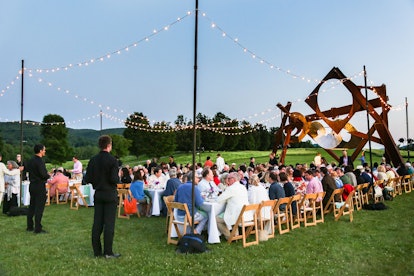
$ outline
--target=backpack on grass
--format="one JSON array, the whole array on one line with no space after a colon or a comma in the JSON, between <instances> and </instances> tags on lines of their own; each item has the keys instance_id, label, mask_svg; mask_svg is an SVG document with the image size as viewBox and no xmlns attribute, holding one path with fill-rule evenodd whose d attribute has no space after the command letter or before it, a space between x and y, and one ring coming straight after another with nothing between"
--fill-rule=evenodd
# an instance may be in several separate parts
<instances>
[{"instance_id":1,"label":"backpack on grass","mask_svg":"<svg viewBox=\"0 0 414 276\"><path fill-rule=\"evenodd\" d=\"M204 240L202 236L198 234L186 234L178 241L176 253L180 253L187 254L202 253L208 251Z\"/></svg>"}]
</instances>

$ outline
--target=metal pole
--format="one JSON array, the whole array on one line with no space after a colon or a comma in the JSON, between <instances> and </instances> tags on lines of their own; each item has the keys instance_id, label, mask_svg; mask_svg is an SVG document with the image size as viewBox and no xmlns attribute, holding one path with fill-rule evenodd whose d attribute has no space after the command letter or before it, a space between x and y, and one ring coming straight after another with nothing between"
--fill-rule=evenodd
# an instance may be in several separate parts
<instances>
[{"instance_id":1,"label":"metal pole","mask_svg":"<svg viewBox=\"0 0 414 276\"><path fill-rule=\"evenodd\" d=\"M191 229L193 234L194 230L194 225L195 203L195 188L196 166L196 114L197 92L197 62L198 40L198 0L195 0L195 25L194 48L194 78L193 101L193 145L192 162L193 166L192 175L192 223Z\"/></svg>"},{"instance_id":2,"label":"metal pole","mask_svg":"<svg viewBox=\"0 0 414 276\"><path fill-rule=\"evenodd\" d=\"M23 149L23 123L24 97L24 60L22 60L21 63L21 109L20 128L20 149L21 161L21 165L23 165L24 156ZM21 198L22 192L22 187L23 171L21 171L20 176L20 194L19 198L20 206L22 203L22 196Z\"/></svg>"},{"instance_id":3,"label":"metal pole","mask_svg":"<svg viewBox=\"0 0 414 276\"><path fill-rule=\"evenodd\" d=\"M407 146L408 160L409 163L410 159L410 151L409 146L410 148L410 143L411 139L409 137L409 131L408 114L408 104L407 97L405 97L405 101L406 115L406 136Z\"/></svg>"},{"instance_id":4,"label":"metal pole","mask_svg":"<svg viewBox=\"0 0 414 276\"><path fill-rule=\"evenodd\" d=\"M373 183L374 179L373 181L372 164L372 158L371 139L370 129L369 110L368 92L367 85L367 77L366 68L364 64L363 68L364 74L364 83L365 89L366 105L367 123L367 127L368 133L367 131L368 136L369 150L371 175L372 183ZM373 198L375 198L375 192L373 188L372 187Z\"/></svg>"},{"instance_id":5,"label":"metal pole","mask_svg":"<svg viewBox=\"0 0 414 276\"><path fill-rule=\"evenodd\" d=\"M100 110L100 137L102 134L102 110Z\"/></svg>"}]
</instances>

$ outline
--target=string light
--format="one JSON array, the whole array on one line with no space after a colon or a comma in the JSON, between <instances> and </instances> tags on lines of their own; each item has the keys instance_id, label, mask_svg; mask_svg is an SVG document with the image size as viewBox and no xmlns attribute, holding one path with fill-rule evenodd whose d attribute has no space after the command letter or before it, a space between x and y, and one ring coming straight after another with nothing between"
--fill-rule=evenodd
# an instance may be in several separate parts
<instances>
[{"instance_id":1,"label":"string light","mask_svg":"<svg viewBox=\"0 0 414 276\"><path fill-rule=\"evenodd\" d=\"M259 63L268 66L270 69L279 71L291 76L292 78L302 80L308 82L308 83L313 82L318 84L324 82L323 80L308 78L310 77L303 76L293 73L288 69L284 69L278 66L273 64L249 49L239 42L239 39L232 36L227 33L224 29L219 26L210 18L209 18L204 11L201 16L209 21L211 28L220 32L222 37L227 38L233 42L239 47L241 48L244 53L248 54L251 58L259 61ZM343 82L350 78L346 78L341 80L338 80L338 82ZM362 72L355 74L360 76Z\"/></svg>"},{"instance_id":2,"label":"string light","mask_svg":"<svg viewBox=\"0 0 414 276\"><path fill-rule=\"evenodd\" d=\"M180 22L193 13L188 11L185 16L177 18L175 21L159 29L154 29L151 34L129 45L101 56L77 63L70 63L70 65L46 69L24 69L30 73L29 76L33 78L33 73L52 73L64 70L65 71L77 67L88 66L96 61L103 61L110 58L114 55L119 55L124 52L128 52L131 48L137 47L142 42L147 42L154 36L164 31L168 31L170 27ZM222 36L229 39L242 49L243 52L249 54L254 59L270 68L287 74L296 79L308 82L320 83L325 82L317 79L313 79L293 73L289 70L275 65L258 55L240 43L238 38L234 38L226 32L203 13L202 16L211 22L211 27L220 31ZM196 128L208 130L227 135L237 135L233 133L226 133L223 131L240 129L240 127L216 127L214 126L227 124L234 121L230 119L219 122L197 125ZM325 81L332 86L319 92L326 92L347 81L363 75L363 71L348 78L340 79L335 81L331 80ZM153 126L150 131L174 131L192 128L192 126L178 126L172 127ZM374 86L370 86L370 89L377 94L383 105L388 109L394 111L400 111L404 109L405 103L392 108L377 92ZM267 109L267 110L242 118L241 121L245 121L274 111L274 109ZM12 81L5 88L1 90L0 97L15 84L22 72L19 72L19 75ZM96 105L95 101L89 99L81 96L72 94L75 98L91 104ZM126 125L126 121L116 118L105 113L106 118ZM108 106L104 107L108 111L124 113L124 111ZM54 86L50 83L39 77L37 82L46 84L49 88ZM96 118L98 115L71 122L75 123ZM263 122L274 120L281 115L277 115L262 121ZM58 87L57 90L71 95L71 92ZM147 119L147 118L136 114L132 115L127 115L136 118ZM137 124L133 128L141 128L144 124ZM293 102L303 102L304 100L299 98ZM103 108L103 104L97 104L99 108ZM44 123L30 122L30 124L42 124ZM253 127L250 123L243 127ZM243 133L253 132L253 129ZM53 125L59 123L48 123ZM374 82L370 81L371 85ZM315 96L319 95L316 92Z\"/></svg>"},{"instance_id":3,"label":"string light","mask_svg":"<svg viewBox=\"0 0 414 276\"><path fill-rule=\"evenodd\" d=\"M19 74L8 84L2 89L0 93L0 97L4 96L5 93L15 85L18 82L16 81L20 79L21 71L19 71Z\"/></svg>"},{"instance_id":4,"label":"string light","mask_svg":"<svg viewBox=\"0 0 414 276\"><path fill-rule=\"evenodd\" d=\"M150 34L141 39L126 46L125 46L101 56L83 61L78 63L71 63L65 66L60 66L52 68L43 69L39 68L26 68L25 71L32 73L53 73L62 71L67 71L71 69L84 66L88 66L98 61L102 62L109 59L114 55L120 55L124 52L128 52L132 48L136 47L143 42L148 42L152 38L157 35L163 32L167 31L173 26L180 22L184 19L192 15L192 11L188 11L184 16L178 18L174 21L158 29L154 29Z\"/></svg>"}]
</instances>

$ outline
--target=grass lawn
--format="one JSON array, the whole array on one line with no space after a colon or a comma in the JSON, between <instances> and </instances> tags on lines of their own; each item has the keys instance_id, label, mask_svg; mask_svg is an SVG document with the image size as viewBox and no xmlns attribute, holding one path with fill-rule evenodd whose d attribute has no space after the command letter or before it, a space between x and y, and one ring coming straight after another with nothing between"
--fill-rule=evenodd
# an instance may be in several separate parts
<instances>
[{"instance_id":1,"label":"grass lawn","mask_svg":"<svg viewBox=\"0 0 414 276\"><path fill-rule=\"evenodd\" d=\"M288 150L286 155L285 164L307 163L309 165L314 159L317 152L319 152L330 162L335 160L321 148L295 148ZM254 157L256 161L256 164L263 163L268 163L270 151L242 151L228 152L220 152L222 156L227 164L235 163L239 165L244 163L248 165L250 157ZM192 163L192 153L177 153L173 155L177 164L183 164ZM128 164L132 166L139 164L144 164L146 159L151 159L147 157L140 157L139 160L133 156L129 156L122 158L122 160L124 165ZM218 152L203 152L196 155L196 162L204 163L209 155L214 163ZM383 154L383 150L373 149L372 152L372 157L373 163L376 162L380 163ZM163 162L168 162L168 157L161 157L158 163ZM72 168L73 162L65 163L65 168ZM370 163L370 157L368 153L366 155L366 162ZM354 165L356 166L360 164L360 160L355 160ZM88 160L81 160L85 167L88 162ZM338 156L341 156L341 150L336 151ZM278 151L277 155L281 155L281 151Z\"/></svg>"},{"instance_id":2,"label":"grass lawn","mask_svg":"<svg viewBox=\"0 0 414 276\"><path fill-rule=\"evenodd\" d=\"M81 208L77 211L69 209L69 205L56 205L46 206L43 219L44 228L50 233L41 235L26 232L26 217L0 217L0 234L2 238L2 250L0 250L0 275L138 275L142 274L169 275L266 275L414 275L414 219L414 193L401 195L385 203L390 209L383 211L355 211L352 224L346 216L336 223L332 214L327 215L324 224L306 228L302 227L283 235L276 234L274 239L243 249L241 241L230 244L225 243L208 245L211 251L203 254L181 255L175 253L175 246L166 244L165 218L161 217L121 219L117 219L114 246L114 251L122 254L121 258L109 260L93 257L90 237L93 217L93 208Z\"/></svg>"}]
</instances>

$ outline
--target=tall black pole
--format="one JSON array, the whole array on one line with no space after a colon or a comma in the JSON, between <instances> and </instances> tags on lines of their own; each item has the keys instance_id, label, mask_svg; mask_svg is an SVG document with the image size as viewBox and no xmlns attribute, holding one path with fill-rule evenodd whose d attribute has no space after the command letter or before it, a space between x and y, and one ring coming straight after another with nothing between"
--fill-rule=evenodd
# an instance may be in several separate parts
<instances>
[{"instance_id":1,"label":"tall black pole","mask_svg":"<svg viewBox=\"0 0 414 276\"><path fill-rule=\"evenodd\" d=\"M102 134L102 110L100 110L100 137Z\"/></svg>"},{"instance_id":2,"label":"tall black pole","mask_svg":"<svg viewBox=\"0 0 414 276\"><path fill-rule=\"evenodd\" d=\"M370 129L369 110L368 92L367 83L367 76L365 64L363 68L364 74L364 84L365 88L366 106L367 121L367 125L368 133L367 131L368 137L369 149L370 163L371 177L373 183L374 179L373 181L372 165L373 167L372 158L371 139ZM373 187L372 188L373 198L375 198L375 191Z\"/></svg>"},{"instance_id":3,"label":"tall black pole","mask_svg":"<svg viewBox=\"0 0 414 276\"><path fill-rule=\"evenodd\" d=\"M193 234L194 230L194 225L195 203L195 189L196 167L196 139L196 114L197 92L197 62L198 40L198 0L195 0L195 25L194 48L194 78L193 101L193 146L192 163L193 167L192 174L192 225L191 229Z\"/></svg>"},{"instance_id":4,"label":"tall black pole","mask_svg":"<svg viewBox=\"0 0 414 276\"><path fill-rule=\"evenodd\" d=\"M407 97L405 97L405 101L406 115L406 137L407 145L408 159L408 163L410 160L410 149L411 139L409 137L409 132L408 115L408 104Z\"/></svg>"},{"instance_id":5,"label":"tall black pole","mask_svg":"<svg viewBox=\"0 0 414 276\"><path fill-rule=\"evenodd\" d=\"M23 137L24 139L23 132L23 123L24 97L24 60L22 60L21 63L21 109L20 128L20 149L21 161L21 165L23 165L24 156L23 151ZM23 171L21 171L20 176L20 193L19 200L21 206L22 183L23 175Z\"/></svg>"}]
</instances>

